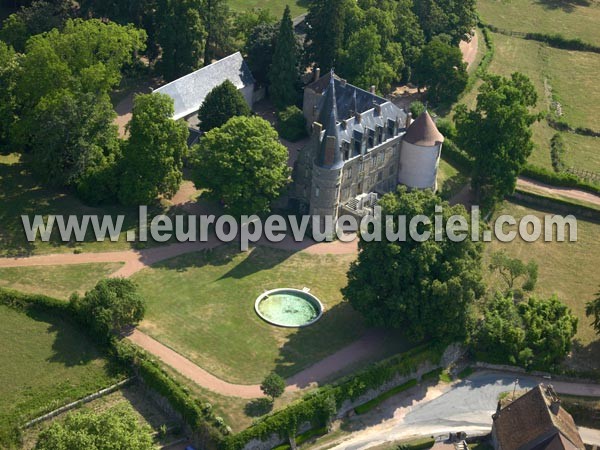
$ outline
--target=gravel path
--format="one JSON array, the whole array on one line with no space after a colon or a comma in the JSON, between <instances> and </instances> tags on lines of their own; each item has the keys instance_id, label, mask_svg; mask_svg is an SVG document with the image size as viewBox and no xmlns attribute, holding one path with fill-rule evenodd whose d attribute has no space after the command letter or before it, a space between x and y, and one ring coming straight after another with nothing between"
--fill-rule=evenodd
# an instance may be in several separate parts
<instances>
[{"instance_id":1,"label":"gravel path","mask_svg":"<svg viewBox=\"0 0 600 450\"><path fill-rule=\"evenodd\" d=\"M587 192L571 188L551 186L537 181L525 178L518 178L517 186L525 189L529 188L535 190L540 190L552 195L557 195L589 203L600 206L600 196Z\"/></svg>"}]
</instances>

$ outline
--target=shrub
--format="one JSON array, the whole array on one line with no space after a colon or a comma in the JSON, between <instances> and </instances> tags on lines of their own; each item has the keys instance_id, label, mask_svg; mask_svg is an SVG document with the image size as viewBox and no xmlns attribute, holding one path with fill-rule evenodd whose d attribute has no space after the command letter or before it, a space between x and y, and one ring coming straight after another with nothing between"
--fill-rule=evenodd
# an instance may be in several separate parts
<instances>
[{"instance_id":1,"label":"shrub","mask_svg":"<svg viewBox=\"0 0 600 450\"><path fill-rule=\"evenodd\" d=\"M261 384L260 388L265 395L270 396L272 400L279 397L284 393L285 389L285 381L282 377L275 373L271 373L265 378Z\"/></svg>"},{"instance_id":2,"label":"shrub","mask_svg":"<svg viewBox=\"0 0 600 450\"><path fill-rule=\"evenodd\" d=\"M298 141L306 136L306 122L302 111L296 106L290 106L285 109L277 113L277 130L282 138L292 142Z\"/></svg>"},{"instance_id":3,"label":"shrub","mask_svg":"<svg viewBox=\"0 0 600 450\"><path fill-rule=\"evenodd\" d=\"M436 125L441 134L446 138L453 139L457 138L456 137L456 129L453 123L450 119L445 118L441 118L437 120Z\"/></svg>"},{"instance_id":4,"label":"shrub","mask_svg":"<svg viewBox=\"0 0 600 450\"><path fill-rule=\"evenodd\" d=\"M560 133L555 133L551 140L551 157L553 169L557 172L561 172L565 170L564 156L565 154L565 144L563 139Z\"/></svg>"},{"instance_id":5,"label":"shrub","mask_svg":"<svg viewBox=\"0 0 600 450\"><path fill-rule=\"evenodd\" d=\"M354 409L355 413L359 415L367 412L371 410L386 400L400 393L417 385L418 383L416 379L411 379L401 385L391 389L382 394L375 398L359 406Z\"/></svg>"},{"instance_id":6,"label":"shrub","mask_svg":"<svg viewBox=\"0 0 600 450\"><path fill-rule=\"evenodd\" d=\"M420 101L414 101L410 104L409 109L410 113L411 113L413 118L415 119L422 114L425 110L425 105Z\"/></svg>"}]
</instances>

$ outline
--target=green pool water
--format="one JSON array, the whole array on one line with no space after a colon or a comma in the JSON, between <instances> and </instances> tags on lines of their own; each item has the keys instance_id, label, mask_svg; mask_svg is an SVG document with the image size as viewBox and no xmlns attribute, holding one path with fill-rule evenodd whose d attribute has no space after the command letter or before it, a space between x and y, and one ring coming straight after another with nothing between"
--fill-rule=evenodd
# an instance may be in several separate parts
<instances>
[{"instance_id":1,"label":"green pool water","mask_svg":"<svg viewBox=\"0 0 600 450\"><path fill-rule=\"evenodd\" d=\"M264 319L273 324L286 327L300 327L313 323L320 315L321 311L321 307L318 300L314 299L312 295L301 291L286 291L284 290L264 295L258 302L257 307L257 311Z\"/></svg>"}]
</instances>

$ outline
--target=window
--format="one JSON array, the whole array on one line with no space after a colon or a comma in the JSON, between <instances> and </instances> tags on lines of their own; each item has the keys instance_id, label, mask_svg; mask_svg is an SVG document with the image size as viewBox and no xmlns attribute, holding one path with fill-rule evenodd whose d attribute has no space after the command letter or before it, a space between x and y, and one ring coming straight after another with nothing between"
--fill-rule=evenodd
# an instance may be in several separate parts
<instances>
[{"instance_id":1,"label":"window","mask_svg":"<svg viewBox=\"0 0 600 450\"><path fill-rule=\"evenodd\" d=\"M348 142L344 141L342 144L343 152L344 156L344 160L346 160L350 159L350 145Z\"/></svg>"},{"instance_id":2,"label":"window","mask_svg":"<svg viewBox=\"0 0 600 450\"><path fill-rule=\"evenodd\" d=\"M379 153L378 158L378 163L379 165L383 165L385 161L385 151L383 151Z\"/></svg>"},{"instance_id":3,"label":"window","mask_svg":"<svg viewBox=\"0 0 600 450\"><path fill-rule=\"evenodd\" d=\"M371 160L371 167L372 169L376 167L377 163L377 161L376 157L372 157Z\"/></svg>"},{"instance_id":4,"label":"window","mask_svg":"<svg viewBox=\"0 0 600 450\"><path fill-rule=\"evenodd\" d=\"M388 126L387 124L388 132L388 137L390 138L394 136L395 132L395 124L393 120L389 119L388 120Z\"/></svg>"},{"instance_id":5,"label":"window","mask_svg":"<svg viewBox=\"0 0 600 450\"><path fill-rule=\"evenodd\" d=\"M381 144L383 141L383 127L379 126L377 126L377 138L378 144Z\"/></svg>"},{"instance_id":6,"label":"window","mask_svg":"<svg viewBox=\"0 0 600 450\"><path fill-rule=\"evenodd\" d=\"M346 179L349 180L352 178L352 167L349 167L346 171Z\"/></svg>"},{"instance_id":7,"label":"window","mask_svg":"<svg viewBox=\"0 0 600 450\"><path fill-rule=\"evenodd\" d=\"M361 173L364 171L364 162L362 161L360 161L358 165L358 172Z\"/></svg>"},{"instance_id":8,"label":"window","mask_svg":"<svg viewBox=\"0 0 600 450\"><path fill-rule=\"evenodd\" d=\"M368 133L368 148L372 148L374 146L375 138L375 131L369 129Z\"/></svg>"},{"instance_id":9,"label":"window","mask_svg":"<svg viewBox=\"0 0 600 450\"><path fill-rule=\"evenodd\" d=\"M377 181L380 182L383 180L383 172L382 170L378 172L377 177Z\"/></svg>"},{"instance_id":10,"label":"window","mask_svg":"<svg viewBox=\"0 0 600 450\"><path fill-rule=\"evenodd\" d=\"M389 175L387 176L392 176L394 173L394 166L390 166L388 171Z\"/></svg>"}]
</instances>

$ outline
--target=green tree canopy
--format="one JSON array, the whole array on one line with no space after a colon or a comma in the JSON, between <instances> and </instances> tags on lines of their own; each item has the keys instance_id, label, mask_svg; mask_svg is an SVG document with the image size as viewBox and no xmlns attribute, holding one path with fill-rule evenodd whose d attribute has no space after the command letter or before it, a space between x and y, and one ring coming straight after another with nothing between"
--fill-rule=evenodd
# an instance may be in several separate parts
<instances>
[{"instance_id":1,"label":"green tree canopy","mask_svg":"<svg viewBox=\"0 0 600 450\"><path fill-rule=\"evenodd\" d=\"M537 94L531 81L523 74L515 73L509 78L497 76L489 76L484 84L480 87L475 110L468 111L464 105L457 106L455 118L458 144L473 156L474 164L471 183L483 209L492 210L497 203L514 191L518 177L533 149L531 126L539 116L529 112L537 103Z\"/></svg>"},{"instance_id":2,"label":"green tree canopy","mask_svg":"<svg viewBox=\"0 0 600 450\"><path fill-rule=\"evenodd\" d=\"M200 14L206 30L206 39L204 49L204 56L203 60L205 66L211 64L216 55L221 55L228 54L230 49L232 28L231 19L232 15L229 8L226 0L200 0Z\"/></svg>"},{"instance_id":3,"label":"green tree canopy","mask_svg":"<svg viewBox=\"0 0 600 450\"><path fill-rule=\"evenodd\" d=\"M306 22L308 27L307 38L305 42L309 43L307 50L310 60L316 63L317 67L320 67L323 73L329 70L336 65L338 55L343 45L346 25L347 14L357 6L353 0L311 0L308 13L306 18Z\"/></svg>"},{"instance_id":4,"label":"green tree canopy","mask_svg":"<svg viewBox=\"0 0 600 450\"><path fill-rule=\"evenodd\" d=\"M117 127L114 123L116 116L108 94L96 95L89 93L74 93L66 89L53 91L41 99L32 112L33 125L30 131L30 152L27 156L34 174L45 183L58 187L64 186L77 187L91 172L114 164L119 150Z\"/></svg>"},{"instance_id":5,"label":"green tree canopy","mask_svg":"<svg viewBox=\"0 0 600 450\"><path fill-rule=\"evenodd\" d=\"M92 450L154 450L158 448L153 445L152 431L149 426L140 424L130 406L118 406L101 413L89 412L74 412L67 415L64 421L55 421L47 428L40 433L35 450L77 450L81 449Z\"/></svg>"},{"instance_id":6,"label":"green tree canopy","mask_svg":"<svg viewBox=\"0 0 600 450\"><path fill-rule=\"evenodd\" d=\"M272 401L279 397L284 393L286 384L284 379L276 373L271 373L262 382L260 387L263 393L271 398Z\"/></svg>"},{"instance_id":7,"label":"green tree canopy","mask_svg":"<svg viewBox=\"0 0 600 450\"><path fill-rule=\"evenodd\" d=\"M189 132L184 122L171 120L174 113L173 100L166 95L157 93L135 96L131 120L128 125L129 139L123 146L123 173L119 193L119 199L123 204L134 205L147 204L155 200L158 195L163 195L169 197L175 194L181 184L182 178L183 159L187 151L187 140Z\"/></svg>"},{"instance_id":8,"label":"green tree canopy","mask_svg":"<svg viewBox=\"0 0 600 450\"><path fill-rule=\"evenodd\" d=\"M551 369L562 361L570 351L572 340L576 333L578 321L569 308L562 303L554 296L546 300L532 297L526 302L516 304L511 296L505 297L498 293L485 308L483 321L475 338L475 348L481 357L491 362L517 364L536 369Z\"/></svg>"},{"instance_id":9,"label":"green tree canopy","mask_svg":"<svg viewBox=\"0 0 600 450\"><path fill-rule=\"evenodd\" d=\"M136 325L143 319L146 307L145 301L137 291L136 285L132 281L122 278L110 278L99 281L96 286L82 297L74 293L70 300L73 307L84 323L88 323L100 336L107 336L111 333L119 332L129 326Z\"/></svg>"},{"instance_id":10,"label":"green tree canopy","mask_svg":"<svg viewBox=\"0 0 600 450\"><path fill-rule=\"evenodd\" d=\"M400 46L390 44L386 47L387 53L383 54L381 39L375 27L373 25L361 29L352 34L345 49L340 52L339 61L339 72L352 83L366 90L373 86L382 93L389 90L393 81L399 78L399 71L403 65L402 54Z\"/></svg>"},{"instance_id":11,"label":"green tree canopy","mask_svg":"<svg viewBox=\"0 0 600 450\"><path fill-rule=\"evenodd\" d=\"M233 214L251 214L269 211L271 202L279 196L283 188L288 184L290 171L287 165L288 151L279 141L277 133L267 121L259 117L238 116L231 119L222 127L213 129L204 135L192 156L192 162L194 169L193 180L197 187L208 189L215 198L220 199Z\"/></svg>"},{"instance_id":12,"label":"green tree canopy","mask_svg":"<svg viewBox=\"0 0 600 450\"><path fill-rule=\"evenodd\" d=\"M421 53L414 66L413 77L419 85L427 87L427 96L430 101L437 103L451 103L456 100L465 88L467 83L468 77L465 64L460 49L445 43L438 39L435 39L423 47Z\"/></svg>"},{"instance_id":13,"label":"green tree canopy","mask_svg":"<svg viewBox=\"0 0 600 450\"><path fill-rule=\"evenodd\" d=\"M14 49L0 40L0 147L8 144L9 140L10 131L16 119L15 115L16 101L14 94L14 88L17 71L19 67L19 58Z\"/></svg>"},{"instance_id":14,"label":"green tree canopy","mask_svg":"<svg viewBox=\"0 0 600 450\"><path fill-rule=\"evenodd\" d=\"M227 80L211 90L198 110L199 126L202 131L209 131L214 128L222 126L231 118L237 116L247 116L251 115L251 111L244 97L231 81Z\"/></svg>"},{"instance_id":15,"label":"green tree canopy","mask_svg":"<svg viewBox=\"0 0 600 450\"><path fill-rule=\"evenodd\" d=\"M299 99L299 90L298 92L300 74L299 69L299 62L300 58L295 34L293 28L292 20L289 6L286 5L277 36L276 43L271 66L269 70L269 75L270 87L269 91L270 97L275 105L280 110L296 103Z\"/></svg>"},{"instance_id":16,"label":"green tree canopy","mask_svg":"<svg viewBox=\"0 0 600 450\"><path fill-rule=\"evenodd\" d=\"M384 237L380 240L367 241L361 236L359 244L360 251L357 261L352 264L348 273L348 285L342 291L345 299L362 314L370 325L401 329L414 341L430 338L446 341L466 335L469 330L471 305L484 293L481 270L481 246L468 238L460 242L453 242L445 236L439 242L433 239L433 226L436 207L441 205L444 225L452 215L467 216L463 206L451 206L429 191L408 191L402 187L395 193L385 194L380 202L384 219L388 214L394 217L406 216L408 221L419 214L429 218L431 223L420 227L421 231L431 231L432 238L424 242L413 240L407 232L406 242L390 241ZM394 221L394 231L398 230L398 222Z\"/></svg>"},{"instance_id":17,"label":"green tree canopy","mask_svg":"<svg viewBox=\"0 0 600 450\"><path fill-rule=\"evenodd\" d=\"M586 304L586 313L587 317L592 317L592 325L597 334L600 335L600 291L596 294L596 298Z\"/></svg>"},{"instance_id":18,"label":"green tree canopy","mask_svg":"<svg viewBox=\"0 0 600 450\"><path fill-rule=\"evenodd\" d=\"M527 291L533 291L538 278L538 266L535 261L531 261L527 264L517 258L511 258L503 251L492 253L489 267L491 271L499 273L509 292L514 292L516 281L521 278L525 278L521 286L521 288Z\"/></svg>"},{"instance_id":19,"label":"green tree canopy","mask_svg":"<svg viewBox=\"0 0 600 450\"><path fill-rule=\"evenodd\" d=\"M464 0L459 1L447 0L414 0L414 10L418 17L427 41L433 40L436 36L443 35L449 36L452 44L456 45L468 35L477 23L476 0Z\"/></svg>"},{"instance_id":20,"label":"green tree canopy","mask_svg":"<svg viewBox=\"0 0 600 450\"><path fill-rule=\"evenodd\" d=\"M256 81L263 84L268 83L268 79L269 71L272 61L278 30L277 24L261 24L254 28L248 39L244 50L247 56L246 60L251 71Z\"/></svg>"},{"instance_id":21,"label":"green tree canopy","mask_svg":"<svg viewBox=\"0 0 600 450\"><path fill-rule=\"evenodd\" d=\"M171 81L187 74L197 69L201 66L205 45L206 31L199 10L201 5L199 0L157 0L157 15L160 19L157 29L157 40L162 50L162 56L159 69L166 80Z\"/></svg>"}]
</instances>

